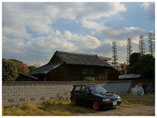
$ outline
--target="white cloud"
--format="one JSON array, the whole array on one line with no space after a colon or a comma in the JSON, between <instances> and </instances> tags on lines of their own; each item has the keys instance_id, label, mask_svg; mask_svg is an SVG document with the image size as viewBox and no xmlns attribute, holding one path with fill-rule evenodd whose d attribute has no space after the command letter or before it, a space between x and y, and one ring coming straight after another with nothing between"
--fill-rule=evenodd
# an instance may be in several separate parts
<instances>
[{"instance_id":1,"label":"white cloud","mask_svg":"<svg viewBox=\"0 0 157 118\"><path fill-rule=\"evenodd\" d=\"M45 63L49 60L52 55L49 54L51 54L57 50L61 50L73 52L77 51L81 51L80 52L86 49L94 49L100 46L101 44L101 43L96 37L90 36L89 35L85 36L80 35L71 33L70 31L66 31L62 34L60 31L56 30L57 31L51 31L51 33L49 35L41 37L33 38L31 38L28 40L23 39L19 38L9 38L3 37L3 55L7 57L10 57L19 58L23 60L28 63L30 63L27 59L28 59L28 56L30 56L29 61L32 61L31 63L34 63L32 62L37 60L34 59L38 58L40 59L38 60L44 60ZM39 55L41 55L40 58L39 57ZM45 58L48 57L50 58ZM47 56L44 56L45 55Z\"/></svg>"},{"instance_id":2,"label":"white cloud","mask_svg":"<svg viewBox=\"0 0 157 118\"><path fill-rule=\"evenodd\" d=\"M111 3L107 2L109 3L88 3L84 4L84 9L85 13L84 11L83 14L85 16L82 16L86 19L100 19L102 17L109 17L118 13L122 11L125 11L126 9L124 5L119 3Z\"/></svg>"},{"instance_id":3,"label":"white cloud","mask_svg":"<svg viewBox=\"0 0 157 118\"><path fill-rule=\"evenodd\" d=\"M11 35L17 38L30 38L31 36L29 33L28 34L25 28L15 29L11 27L3 27L3 36Z\"/></svg>"},{"instance_id":4,"label":"white cloud","mask_svg":"<svg viewBox=\"0 0 157 118\"><path fill-rule=\"evenodd\" d=\"M64 34L68 39L72 39L72 33L69 31L65 31Z\"/></svg>"},{"instance_id":5,"label":"white cloud","mask_svg":"<svg viewBox=\"0 0 157 118\"><path fill-rule=\"evenodd\" d=\"M126 40L128 38L135 38L140 35L146 35L150 32L141 28L135 27L126 27L118 26L114 26L104 23L104 25L101 25L100 23L101 29L101 30L96 31L92 33L92 35L100 39L104 40L108 39L107 40L115 41Z\"/></svg>"},{"instance_id":6,"label":"white cloud","mask_svg":"<svg viewBox=\"0 0 157 118\"><path fill-rule=\"evenodd\" d=\"M140 5L143 9L144 7L145 12L149 14L150 16L150 20L155 21L155 3L153 2L144 2L144 3Z\"/></svg>"},{"instance_id":7,"label":"white cloud","mask_svg":"<svg viewBox=\"0 0 157 118\"><path fill-rule=\"evenodd\" d=\"M85 19L82 19L81 23L84 27L94 29L98 31L102 31L102 30L106 28L102 25L104 24L100 24L98 23L93 21L89 21Z\"/></svg>"},{"instance_id":8,"label":"white cloud","mask_svg":"<svg viewBox=\"0 0 157 118\"><path fill-rule=\"evenodd\" d=\"M155 6L154 2L143 2L145 3L141 4L141 7L145 9L144 10L149 12L154 11Z\"/></svg>"},{"instance_id":9,"label":"white cloud","mask_svg":"<svg viewBox=\"0 0 157 118\"><path fill-rule=\"evenodd\" d=\"M139 34L147 34L149 31L136 27L127 27L113 26L107 23L100 23L95 21L99 19L106 17L111 17L116 14L126 11L125 6L121 3L3 3L3 56L9 58L15 58L23 61L28 64L34 64L38 61L43 64L48 62L51 57L56 50L71 51L69 52L91 53L98 54L104 56L111 56L112 52L112 41L118 41L118 48L124 53L119 55L121 59L124 57L126 41L127 38L133 38L133 43L137 44L138 43L137 39ZM75 20L79 24L87 28L92 29L92 33L84 35L73 33L67 30L62 31L62 32L53 28L53 22L59 19L66 19ZM37 37L32 37L32 34L29 32L40 34L42 34ZM30 32L28 31L29 28Z\"/></svg>"},{"instance_id":10,"label":"white cloud","mask_svg":"<svg viewBox=\"0 0 157 118\"><path fill-rule=\"evenodd\" d=\"M30 28L32 31L40 33L49 33L51 30L51 26L53 23L53 21L60 18L71 19L73 20L79 17L81 18L92 19L97 19L103 17L108 17L125 10L125 8L123 4L117 3L3 3L3 27L11 27L15 29L15 30L20 29L26 27Z\"/></svg>"}]
</instances>

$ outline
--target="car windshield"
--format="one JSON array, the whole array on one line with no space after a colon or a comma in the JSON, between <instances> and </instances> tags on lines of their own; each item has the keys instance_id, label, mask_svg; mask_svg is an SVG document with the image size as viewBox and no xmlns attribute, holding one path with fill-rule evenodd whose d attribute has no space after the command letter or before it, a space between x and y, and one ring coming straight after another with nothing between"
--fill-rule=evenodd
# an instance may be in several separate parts
<instances>
[{"instance_id":1,"label":"car windshield","mask_svg":"<svg viewBox=\"0 0 157 118\"><path fill-rule=\"evenodd\" d=\"M90 86L89 88L92 94L102 94L107 92L104 88L98 85L94 86Z\"/></svg>"}]
</instances>

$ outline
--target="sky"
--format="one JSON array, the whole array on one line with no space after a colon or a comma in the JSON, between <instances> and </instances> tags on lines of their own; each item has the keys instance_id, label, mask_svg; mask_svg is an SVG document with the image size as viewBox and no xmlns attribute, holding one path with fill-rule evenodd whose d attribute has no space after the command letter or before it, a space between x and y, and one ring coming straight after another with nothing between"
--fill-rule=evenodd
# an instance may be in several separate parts
<instances>
[{"instance_id":1,"label":"sky","mask_svg":"<svg viewBox=\"0 0 157 118\"><path fill-rule=\"evenodd\" d=\"M2 7L2 57L7 59L12 58L22 61L28 65L42 65L47 63L51 58L56 50L63 51L80 53L91 54L96 54L100 56L112 57L112 42L116 41L117 46L118 58L118 62L122 63L126 61L126 51L127 39L130 38L132 39L133 52L138 52L139 35L144 35L146 46L146 51L148 51L148 32L155 32L155 3L151 2L135 2L137 3L129 2L98 2L92 3L88 2L84 3L80 2L72 3L68 2L64 3L64 2L59 3L55 2L43 3L45 2L39 3L27 2L23 3L17 2L15 3L3 2Z\"/></svg>"}]
</instances>

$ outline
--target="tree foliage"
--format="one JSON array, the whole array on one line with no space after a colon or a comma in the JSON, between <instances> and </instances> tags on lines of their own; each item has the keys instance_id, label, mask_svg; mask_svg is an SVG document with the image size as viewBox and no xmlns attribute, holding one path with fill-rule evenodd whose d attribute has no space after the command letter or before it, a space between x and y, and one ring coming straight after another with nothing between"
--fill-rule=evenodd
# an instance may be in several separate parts
<instances>
[{"instance_id":1,"label":"tree foliage","mask_svg":"<svg viewBox=\"0 0 157 118\"><path fill-rule=\"evenodd\" d=\"M138 59L137 64L137 72L143 74L152 74L153 71L154 73L155 67L155 60L152 55L148 54L144 55L143 55Z\"/></svg>"},{"instance_id":2,"label":"tree foliage","mask_svg":"<svg viewBox=\"0 0 157 118\"><path fill-rule=\"evenodd\" d=\"M18 72L16 68L14 63L6 59L3 59L2 62L2 80L5 81L15 81L18 76Z\"/></svg>"},{"instance_id":3,"label":"tree foliage","mask_svg":"<svg viewBox=\"0 0 157 118\"><path fill-rule=\"evenodd\" d=\"M132 53L130 56L129 63L130 61L130 66L135 66L138 60L141 55L140 53Z\"/></svg>"},{"instance_id":4,"label":"tree foliage","mask_svg":"<svg viewBox=\"0 0 157 118\"><path fill-rule=\"evenodd\" d=\"M11 61L14 63L15 63L16 69L17 67L18 72L28 73L29 71L29 70L26 64L25 64L21 61L14 59L8 59Z\"/></svg>"},{"instance_id":5,"label":"tree foliage","mask_svg":"<svg viewBox=\"0 0 157 118\"><path fill-rule=\"evenodd\" d=\"M30 66L28 67L29 71L30 72L36 69L38 67L34 66Z\"/></svg>"},{"instance_id":6,"label":"tree foliage","mask_svg":"<svg viewBox=\"0 0 157 118\"><path fill-rule=\"evenodd\" d=\"M130 57L130 64L129 73L137 73L145 75L148 77L149 77L153 78L155 73L155 59L152 55L148 54L143 55L139 53L133 53Z\"/></svg>"}]
</instances>

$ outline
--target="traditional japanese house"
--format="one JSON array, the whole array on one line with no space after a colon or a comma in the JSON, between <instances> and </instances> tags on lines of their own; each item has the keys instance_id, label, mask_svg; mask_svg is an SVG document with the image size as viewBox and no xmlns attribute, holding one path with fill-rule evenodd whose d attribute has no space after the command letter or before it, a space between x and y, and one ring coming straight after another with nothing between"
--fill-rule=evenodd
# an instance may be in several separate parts
<instances>
[{"instance_id":1,"label":"traditional japanese house","mask_svg":"<svg viewBox=\"0 0 157 118\"><path fill-rule=\"evenodd\" d=\"M39 81L81 81L86 77L90 76L95 77L96 81L111 80L118 80L118 71L116 70L109 64L105 61L100 58L96 55L85 54L73 53L60 51L56 51L53 56L47 64L40 67L32 71L30 74L37 77Z\"/></svg>"}]
</instances>

